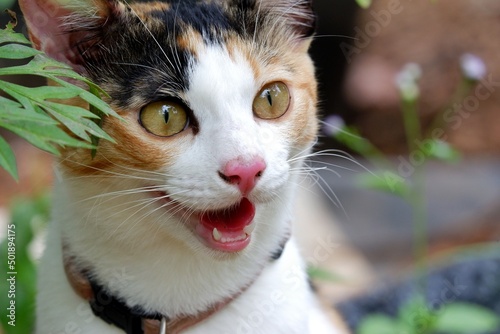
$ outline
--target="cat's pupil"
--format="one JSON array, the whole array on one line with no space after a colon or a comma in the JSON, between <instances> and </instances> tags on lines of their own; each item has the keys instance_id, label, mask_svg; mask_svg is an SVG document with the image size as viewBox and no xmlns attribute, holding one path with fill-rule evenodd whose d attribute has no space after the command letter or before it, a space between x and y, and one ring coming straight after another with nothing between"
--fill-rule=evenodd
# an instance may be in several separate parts
<instances>
[{"instance_id":1,"label":"cat's pupil","mask_svg":"<svg viewBox=\"0 0 500 334\"><path fill-rule=\"evenodd\" d=\"M171 106L164 105L162 108L162 111L165 124L168 124L170 117Z\"/></svg>"},{"instance_id":2,"label":"cat's pupil","mask_svg":"<svg viewBox=\"0 0 500 334\"><path fill-rule=\"evenodd\" d=\"M273 101L270 90L269 89L265 91L264 94L265 94L270 106L273 106Z\"/></svg>"}]
</instances>

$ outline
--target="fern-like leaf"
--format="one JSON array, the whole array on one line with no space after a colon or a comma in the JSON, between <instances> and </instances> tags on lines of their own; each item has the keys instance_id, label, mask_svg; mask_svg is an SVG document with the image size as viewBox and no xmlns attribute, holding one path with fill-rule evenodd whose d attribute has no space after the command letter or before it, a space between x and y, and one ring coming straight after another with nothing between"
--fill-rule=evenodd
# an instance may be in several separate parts
<instances>
[{"instance_id":1,"label":"fern-like leaf","mask_svg":"<svg viewBox=\"0 0 500 334\"><path fill-rule=\"evenodd\" d=\"M9 23L6 28L0 31L0 58L20 60L26 60L27 64L0 68L0 78L15 75L35 75L43 77L51 81L54 85L31 88L0 80L0 91L10 98L0 96L0 127L8 130L18 135L37 147L58 156L60 147L80 147L92 149L94 154L99 139L114 140L101 129L101 118L105 116L120 117L100 98L107 94L91 81L75 72L67 65L54 60L46 56L42 52L31 47L31 43L22 35L14 31L15 23ZM0 166L18 180L17 169L13 152L7 142L0 136ZM90 109L64 104L61 100L78 98L89 104Z\"/></svg>"}]
</instances>

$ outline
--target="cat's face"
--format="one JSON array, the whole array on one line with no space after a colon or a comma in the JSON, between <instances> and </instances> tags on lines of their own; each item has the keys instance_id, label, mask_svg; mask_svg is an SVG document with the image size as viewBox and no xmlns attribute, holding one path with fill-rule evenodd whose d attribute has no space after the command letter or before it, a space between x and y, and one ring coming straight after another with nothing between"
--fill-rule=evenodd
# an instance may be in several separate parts
<instances>
[{"instance_id":1,"label":"cat's face","mask_svg":"<svg viewBox=\"0 0 500 334\"><path fill-rule=\"evenodd\" d=\"M273 206L280 205L289 197L302 162L301 157L307 152L316 136L316 87L313 68L307 51L313 18L308 1L291 0L269 1L185 1L136 3L129 6L116 1L97 1L99 19L74 14L66 49L56 53L56 57L66 61L99 84L110 94L110 103L124 120L106 119L103 127L117 142L100 142L95 159L85 150L68 150L64 152L61 167L68 182L74 182L83 199L104 194L104 208L96 209L97 202L88 203L96 214L113 216L116 212L129 210L130 224L152 224L158 229L165 227L174 237L196 248L205 247L216 251L237 252L246 249L252 240L253 229L265 231L264 216L272 214ZM82 190L82 179L87 183Z\"/></svg>"}]
</instances>

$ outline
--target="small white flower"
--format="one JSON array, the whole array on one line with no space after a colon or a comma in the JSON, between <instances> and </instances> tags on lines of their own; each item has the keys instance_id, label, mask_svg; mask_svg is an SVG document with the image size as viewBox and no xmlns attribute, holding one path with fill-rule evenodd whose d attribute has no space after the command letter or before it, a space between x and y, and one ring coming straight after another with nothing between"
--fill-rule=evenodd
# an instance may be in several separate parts
<instances>
[{"instance_id":1,"label":"small white flower","mask_svg":"<svg viewBox=\"0 0 500 334\"><path fill-rule=\"evenodd\" d=\"M345 122L344 121L340 116L336 115L331 115L327 117L326 117L324 121L321 123L323 124L322 129L323 133L328 136L332 137L342 131L345 126Z\"/></svg>"},{"instance_id":2,"label":"small white flower","mask_svg":"<svg viewBox=\"0 0 500 334\"><path fill-rule=\"evenodd\" d=\"M418 82L421 77L422 73L421 67L415 63L410 63L405 65L401 71L396 75L395 81L398 89L400 93L404 100L409 101L414 101L418 98L420 94L420 90L418 86Z\"/></svg>"},{"instance_id":3,"label":"small white flower","mask_svg":"<svg viewBox=\"0 0 500 334\"><path fill-rule=\"evenodd\" d=\"M486 75L487 68L483 60L479 57L475 55L467 53L463 55L460 59L460 63L463 74L466 78L471 80L478 81L484 78Z\"/></svg>"}]
</instances>

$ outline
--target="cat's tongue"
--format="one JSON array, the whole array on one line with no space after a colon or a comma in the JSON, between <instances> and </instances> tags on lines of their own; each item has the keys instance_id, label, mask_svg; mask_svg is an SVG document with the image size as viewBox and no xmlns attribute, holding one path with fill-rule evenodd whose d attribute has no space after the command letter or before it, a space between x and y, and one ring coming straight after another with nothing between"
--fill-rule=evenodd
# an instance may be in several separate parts
<instances>
[{"instance_id":1,"label":"cat's tongue","mask_svg":"<svg viewBox=\"0 0 500 334\"><path fill-rule=\"evenodd\" d=\"M207 212L200 217L200 221L196 230L204 243L212 249L228 252L237 252L242 250L247 247L250 242L251 235L253 228L252 222L255 215L255 207L248 199L243 198L237 206L227 209Z\"/></svg>"}]
</instances>

